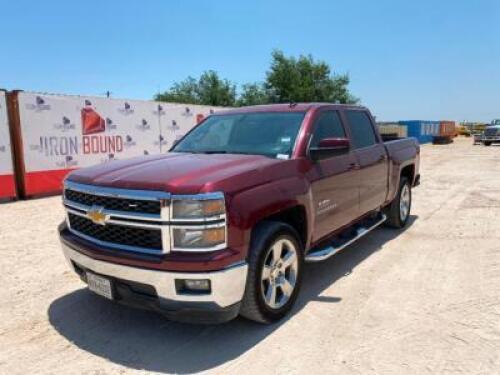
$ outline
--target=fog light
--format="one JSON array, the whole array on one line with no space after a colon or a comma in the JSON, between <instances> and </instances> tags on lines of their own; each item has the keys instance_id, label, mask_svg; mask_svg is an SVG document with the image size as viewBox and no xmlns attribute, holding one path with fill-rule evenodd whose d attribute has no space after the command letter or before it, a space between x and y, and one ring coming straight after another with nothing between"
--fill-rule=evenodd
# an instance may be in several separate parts
<instances>
[{"instance_id":1,"label":"fog light","mask_svg":"<svg viewBox=\"0 0 500 375\"><path fill-rule=\"evenodd\" d=\"M175 281L177 293L182 294L211 294L211 284L209 279L176 279Z\"/></svg>"}]
</instances>

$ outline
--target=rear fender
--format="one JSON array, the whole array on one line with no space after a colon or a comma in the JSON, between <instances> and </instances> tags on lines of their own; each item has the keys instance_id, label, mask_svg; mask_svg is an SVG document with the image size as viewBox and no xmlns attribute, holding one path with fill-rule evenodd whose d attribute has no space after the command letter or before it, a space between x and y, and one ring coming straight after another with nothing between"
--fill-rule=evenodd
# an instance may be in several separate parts
<instances>
[{"instance_id":1,"label":"rear fender","mask_svg":"<svg viewBox=\"0 0 500 375\"><path fill-rule=\"evenodd\" d=\"M413 166L414 170L413 175L413 179L415 178L417 173L416 169L415 160L408 160L397 165L392 168L392 172L390 176L388 196L388 199L386 203L390 203L397 195L400 183L401 177L402 172L404 168L409 166ZM410 182L413 184L413 181Z\"/></svg>"}]
</instances>

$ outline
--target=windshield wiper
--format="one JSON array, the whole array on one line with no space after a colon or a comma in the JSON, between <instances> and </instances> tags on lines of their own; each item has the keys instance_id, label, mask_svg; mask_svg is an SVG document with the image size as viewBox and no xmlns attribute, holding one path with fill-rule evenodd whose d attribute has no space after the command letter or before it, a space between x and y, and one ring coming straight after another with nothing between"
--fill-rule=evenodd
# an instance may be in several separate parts
<instances>
[{"instance_id":1,"label":"windshield wiper","mask_svg":"<svg viewBox=\"0 0 500 375\"><path fill-rule=\"evenodd\" d=\"M273 157L274 154L268 154L252 152L241 151L233 150L187 150L183 151L178 151L180 152L184 152L196 154L231 154L250 155L259 155Z\"/></svg>"},{"instance_id":2,"label":"windshield wiper","mask_svg":"<svg viewBox=\"0 0 500 375\"><path fill-rule=\"evenodd\" d=\"M198 151L199 153L208 154L224 154L228 152L224 150L206 150L204 151Z\"/></svg>"},{"instance_id":3,"label":"windshield wiper","mask_svg":"<svg viewBox=\"0 0 500 375\"><path fill-rule=\"evenodd\" d=\"M228 152L224 150L173 150L173 152L187 153L198 154L223 154Z\"/></svg>"}]
</instances>

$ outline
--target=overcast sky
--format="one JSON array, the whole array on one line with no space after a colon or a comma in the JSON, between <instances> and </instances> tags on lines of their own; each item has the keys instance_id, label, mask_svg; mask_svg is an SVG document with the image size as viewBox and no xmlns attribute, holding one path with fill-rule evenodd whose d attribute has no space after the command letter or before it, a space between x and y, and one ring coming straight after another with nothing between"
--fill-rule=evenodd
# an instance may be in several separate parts
<instances>
[{"instance_id":1,"label":"overcast sky","mask_svg":"<svg viewBox=\"0 0 500 375\"><path fill-rule=\"evenodd\" d=\"M2 28L2 41L0 45L0 88L56 93L101 95L109 89L114 97L149 99L157 92L190 75L199 76L204 70L212 69L238 84L264 80L272 49L279 48L289 55L310 54L329 63L336 73L349 73L351 79L350 90L381 120L418 119L489 120L500 117L500 1L290 1L166 1L44 1L0 0L0 24Z\"/></svg>"}]
</instances>

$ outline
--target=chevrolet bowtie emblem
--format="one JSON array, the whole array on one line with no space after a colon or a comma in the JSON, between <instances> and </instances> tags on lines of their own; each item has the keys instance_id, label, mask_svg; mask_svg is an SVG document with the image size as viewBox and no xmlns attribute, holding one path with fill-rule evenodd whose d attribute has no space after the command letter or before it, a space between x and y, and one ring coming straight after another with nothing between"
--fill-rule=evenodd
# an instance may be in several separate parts
<instances>
[{"instance_id":1,"label":"chevrolet bowtie emblem","mask_svg":"<svg viewBox=\"0 0 500 375\"><path fill-rule=\"evenodd\" d=\"M104 214L104 207L98 206L92 206L90 210L87 213L87 217L94 223L100 225L105 225L107 220L109 219L109 215Z\"/></svg>"}]
</instances>

